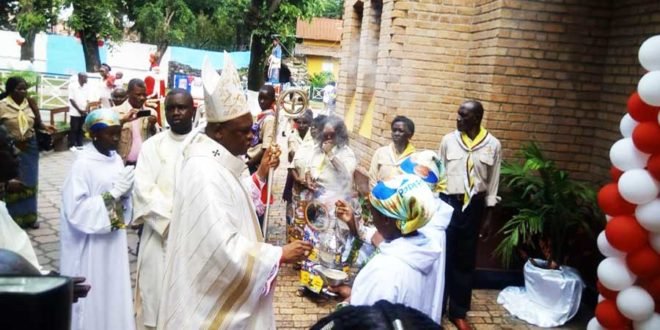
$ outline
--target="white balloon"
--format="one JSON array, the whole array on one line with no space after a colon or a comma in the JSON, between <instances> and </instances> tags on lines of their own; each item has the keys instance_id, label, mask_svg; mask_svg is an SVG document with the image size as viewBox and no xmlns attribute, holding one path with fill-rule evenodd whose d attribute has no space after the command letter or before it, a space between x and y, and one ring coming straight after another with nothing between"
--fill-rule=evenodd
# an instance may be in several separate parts
<instances>
[{"instance_id":1,"label":"white balloon","mask_svg":"<svg viewBox=\"0 0 660 330\"><path fill-rule=\"evenodd\" d=\"M632 327L636 330L656 330L660 329L660 314L656 313L654 313L649 319L642 321L638 321L633 323L634 327Z\"/></svg>"},{"instance_id":2,"label":"white balloon","mask_svg":"<svg viewBox=\"0 0 660 330\"><path fill-rule=\"evenodd\" d=\"M607 257L621 257L625 256L625 253L611 246L611 245L608 241L605 234L605 233L604 229L598 236L597 241L598 248L601 253L602 254Z\"/></svg>"},{"instance_id":3,"label":"white balloon","mask_svg":"<svg viewBox=\"0 0 660 330\"><path fill-rule=\"evenodd\" d=\"M655 304L652 296L644 289L638 286L633 286L621 291L617 296L616 301L618 310L626 317L634 321L643 321L649 319L654 313Z\"/></svg>"},{"instance_id":4,"label":"white balloon","mask_svg":"<svg viewBox=\"0 0 660 330\"><path fill-rule=\"evenodd\" d=\"M646 103L653 106L660 106L660 71L652 71L645 74L640 80L637 87L638 92L641 99Z\"/></svg>"},{"instance_id":5,"label":"white balloon","mask_svg":"<svg viewBox=\"0 0 660 330\"><path fill-rule=\"evenodd\" d=\"M606 330L597 320L594 316L589 322L587 326L587 330Z\"/></svg>"},{"instance_id":6,"label":"white balloon","mask_svg":"<svg viewBox=\"0 0 660 330\"><path fill-rule=\"evenodd\" d=\"M649 172L643 169L632 169L624 172L618 182L619 191L622 197L628 202L639 205L648 203L654 200L658 195L660 187L657 181L653 178Z\"/></svg>"},{"instance_id":7,"label":"white balloon","mask_svg":"<svg viewBox=\"0 0 660 330\"><path fill-rule=\"evenodd\" d=\"M649 242L652 248L658 253L660 253L660 233L649 233Z\"/></svg>"},{"instance_id":8,"label":"white balloon","mask_svg":"<svg viewBox=\"0 0 660 330\"><path fill-rule=\"evenodd\" d=\"M620 131L622 135L624 138L628 138L632 137L632 134L634 129L638 124L637 120L636 122L627 112L627 114L623 116L620 122Z\"/></svg>"},{"instance_id":9,"label":"white balloon","mask_svg":"<svg viewBox=\"0 0 660 330\"><path fill-rule=\"evenodd\" d=\"M607 215L606 213L605 217L607 222L609 222L612 218L613 220L613 216Z\"/></svg>"},{"instance_id":10,"label":"white balloon","mask_svg":"<svg viewBox=\"0 0 660 330\"><path fill-rule=\"evenodd\" d=\"M623 138L613 144L610 150L610 159L612 164L617 168L623 171L626 171L632 169L641 169L645 168L650 155L640 151L635 147L631 138Z\"/></svg>"},{"instance_id":11,"label":"white balloon","mask_svg":"<svg viewBox=\"0 0 660 330\"><path fill-rule=\"evenodd\" d=\"M639 50L638 56L640 64L648 71L660 70L660 35L656 35L645 40L642 44Z\"/></svg>"},{"instance_id":12,"label":"white balloon","mask_svg":"<svg viewBox=\"0 0 660 330\"><path fill-rule=\"evenodd\" d=\"M660 198L655 199L642 205L640 205L636 208L635 215L640 225L651 232L660 233Z\"/></svg>"},{"instance_id":13,"label":"white balloon","mask_svg":"<svg viewBox=\"0 0 660 330\"><path fill-rule=\"evenodd\" d=\"M599 303L606 299L605 297L599 294L597 298L597 302Z\"/></svg>"},{"instance_id":14,"label":"white balloon","mask_svg":"<svg viewBox=\"0 0 660 330\"><path fill-rule=\"evenodd\" d=\"M614 291L620 291L629 287L634 283L637 278L637 276L628 269L624 258L618 257L608 257L600 263L597 269L597 276L601 283L607 288Z\"/></svg>"}]
</instances>

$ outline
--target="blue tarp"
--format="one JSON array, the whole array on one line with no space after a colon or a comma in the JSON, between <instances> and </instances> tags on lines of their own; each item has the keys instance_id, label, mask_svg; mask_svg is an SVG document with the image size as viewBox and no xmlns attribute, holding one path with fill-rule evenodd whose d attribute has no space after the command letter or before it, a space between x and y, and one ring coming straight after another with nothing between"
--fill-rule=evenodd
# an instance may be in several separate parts
<instances>
[{"instance_id":1,"label":"blue tarp","mask_svg":"<svg viewBox=\"0 0 660 330\"><path fill-rule=\"evenodd\" d=\"M82 45L79 39L71 36L53 35L48 35L47 40L47 51L46 72L57 74L64 74L68 75L86 71ZM107 57L107 49L105 45L99 48L101 62L105 62Z\"/></svg>"},{"instance_id":2,"label":"blue tarp","mask_svg":"<svg viewBox=\"0 0 660 330\"><path fill-rule=\"evenodd\" d=\"M201 50L181 47L170 47L170 61L175 61L192 67L196 69L201 69L205 55L208 56L215 68L220 69L222 68L224 61L224 57L223 52L218 52ZM229 53L233 60L237 68L246 68L249 66L250 56L250 51L245 51L243 52L231 52Z\"/></svg>"}]
</instances>

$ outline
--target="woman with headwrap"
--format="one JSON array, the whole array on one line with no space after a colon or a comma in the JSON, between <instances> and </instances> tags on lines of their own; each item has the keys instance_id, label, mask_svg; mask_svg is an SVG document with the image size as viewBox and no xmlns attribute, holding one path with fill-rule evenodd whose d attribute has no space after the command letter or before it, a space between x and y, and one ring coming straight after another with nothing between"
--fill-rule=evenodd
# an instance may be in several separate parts
<instances>
[{"instance_id":1,"label":"woman with headwrap","mask_svg":"<svg viewBox=\"0 0 660 330\"><path fill-rule=\"evenodd\" d=\"M437 322L440 320L440 309L436 307L435 297L442 294L438 279L442 274L440 269L442 248L438 242L420 229L432 219L438 207L436 199L428 185L416 175L401 175L386 181L379 181L372 190L369 199L374 224L384 240L379 245L377 251L358 274L352 287L344 286L330 288L345 298L353 305L370 305L381 299L394 303L399 303L420 310ZM345 211L340 209L338 213Z\"/></svg>"},{"instance_id":2,"label":"woman with headwrap","mask_svg":"<svg viewBox=\"0 0 660 330\"><path fill-rule=\"evenodd\" d=\"M72 322L72 329L135 329L126 234L125 228L131 217L131 204L130 193L133 183L133 166L124 167L122 159L116 152L121 133L120 119L117 113L109 108L92 111L85 119L84 129L90 133L93 142L78 153L62 188L61 235L61 274L71 276L85 276L92 287L87 298L73 305Z\"/></svg>"},{"instance_id":3,"label":"woman with headwrap","mask_svg":"<svg viewBox=\"0 0 660 330\"><path fill-rule=\"evenodd\" d=\"M5 126L19 151L19 177L9 182L6 197L7 208L14 221L22 227L38 228L37 219L37 195L39 160L39 150L36 138L36 130L46 130L50 132L54 131L53 127L42 122L36 103L27 96L28 83L21 77L9 77L6 82L4 93L0 94L0 125Z\"/></svg>"}]
</instances>

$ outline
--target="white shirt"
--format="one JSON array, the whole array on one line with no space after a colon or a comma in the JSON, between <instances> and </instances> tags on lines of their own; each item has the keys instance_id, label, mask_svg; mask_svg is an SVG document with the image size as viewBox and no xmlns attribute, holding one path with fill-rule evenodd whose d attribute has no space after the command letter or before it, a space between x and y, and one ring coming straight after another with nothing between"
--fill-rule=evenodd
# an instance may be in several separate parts
<instances>
[{"instance_id":1,"label":"white shirt","mask_svg":"<svg viewBox=\"0 0 660 330\"><path fill-rule=\"evenodd\" d=\"M81 86L77 79L70 82L68 90L68 99L73 100L76 104L81 110L85 110L89 101L90 94L89 83L85 83L85 84ZM70 101L68 101L69 107L69 115L75 117L81 116L80 112L76 109Z\"/></svg>"}]
</instances>

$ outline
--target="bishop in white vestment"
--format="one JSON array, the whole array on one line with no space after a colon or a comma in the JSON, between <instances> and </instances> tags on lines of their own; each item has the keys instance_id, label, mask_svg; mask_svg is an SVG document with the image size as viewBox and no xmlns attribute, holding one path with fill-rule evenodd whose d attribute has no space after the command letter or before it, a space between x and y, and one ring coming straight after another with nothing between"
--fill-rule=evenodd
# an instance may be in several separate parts
<instances>
[{"instance_id":1,"label":"bishop in white vestment","mask_svg":"<svg viewBox=\"0 0 660 330\"><path fill-rule=\"evenodd\" d=\"M264 243L247 182L254 179L244 175L246 168L244 157L252 138L252 118L241 90L238 75L229 55L225 55L222 76L218 76L207 60L202 71L205 94L205 104L208 122L205 132L193 132L186 140L176 172L173 214L167 244L165 276L158 320L158 329L274 329L275 323L272 303L274 290L272 285L277 273L280 262L295 262L307 256L311 247L305 242L296 242L280 248ZM264 173L261 167L256 173Z\"/></svg>"}]
</instances>

